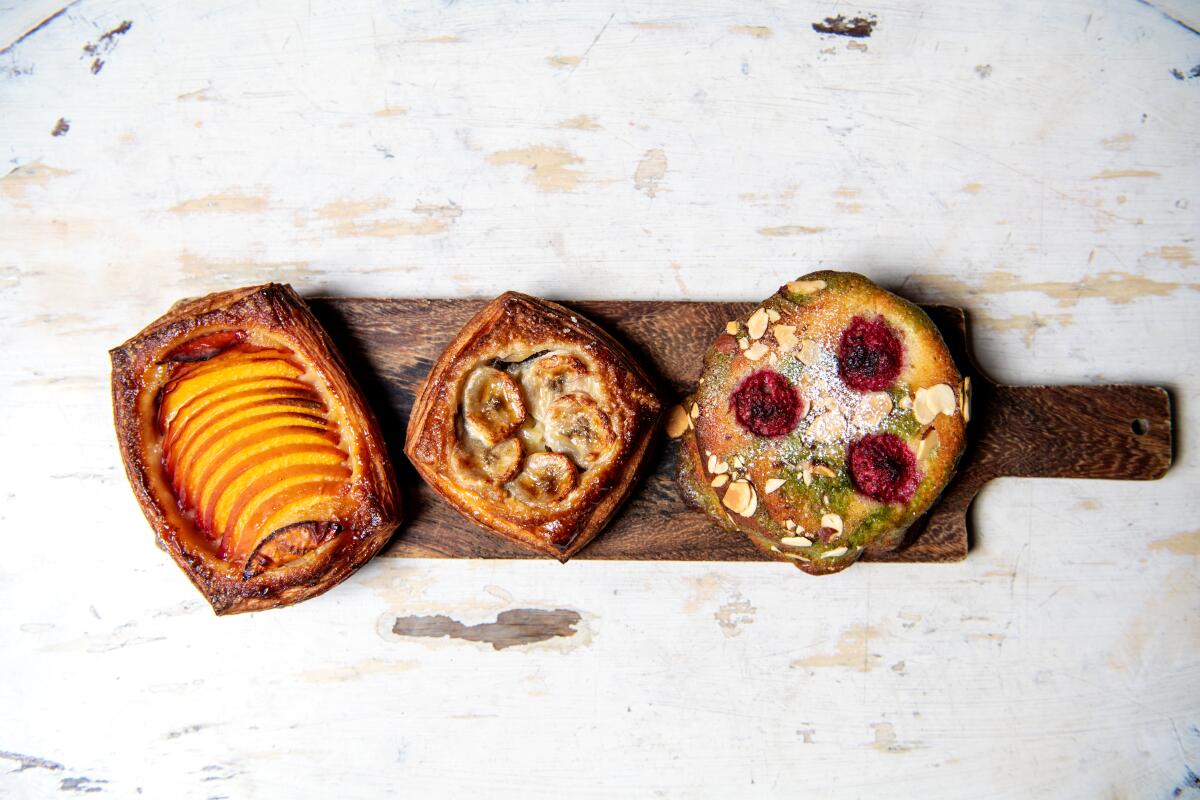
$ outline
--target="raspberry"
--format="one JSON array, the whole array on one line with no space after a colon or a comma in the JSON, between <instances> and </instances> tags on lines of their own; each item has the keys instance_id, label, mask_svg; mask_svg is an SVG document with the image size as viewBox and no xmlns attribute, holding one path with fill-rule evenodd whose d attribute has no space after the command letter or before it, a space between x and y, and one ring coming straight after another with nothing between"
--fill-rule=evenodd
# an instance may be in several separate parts
<instances>
[{"instance_id":1,"label":"raspberry","mask_svg":"<svg viewBox=\"0 0 1200 800\"><path fill-rule=\"evenodd\" d=\"M920 478L917 469L915 456L905 442L893 434L882 433L866 435L849 446L849 464L851 476L856 488L867 497L885 503L905 504L911 499L917 488Z\"/></svg>"},{"instance_id":2,"label":"raspberry","mask_svg":"<svg viewBox=\"0 0 1200 800\"><path fill-rule=\"evenodd\" d=\"M804 413L804 402L795 389L785 377L771 370L762 370L749 375L731 396L730 404L735 411L738 422L752 433L766 437L777 437L790 433Z\"/></svg>"},{"instance_id":3,"label":"raspberry","mask_svg":"<svg viewBox=\"0 0 1200 800\"><path fill-rule=\"evenodd\" d=\"M839 372L843 381L852 389L862 392L882 390L890 386L899 374L903 363L903 346L897 334L880 315L872 320L859 316L853 319L842 335L838 352Z\"/></svg>"}]
</instances>

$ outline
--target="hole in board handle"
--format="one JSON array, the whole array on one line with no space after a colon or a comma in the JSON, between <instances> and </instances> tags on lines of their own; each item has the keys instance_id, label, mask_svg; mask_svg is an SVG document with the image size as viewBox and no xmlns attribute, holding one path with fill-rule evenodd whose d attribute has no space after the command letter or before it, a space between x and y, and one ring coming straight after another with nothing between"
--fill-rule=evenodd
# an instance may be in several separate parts
<instances>
[{"instance_id":1,"label":"hole in board handle","mask_svg":"<svg viewBox=\"0 0 1200 800\"><path fill-rule=\"evenodd\" d=\"M1150 424L1149 420L1142 418L1138 418L1131 421L1131 429L1134 434L1138 436L1144 436L1150 431Z\"/></svg>"}]
</instances>

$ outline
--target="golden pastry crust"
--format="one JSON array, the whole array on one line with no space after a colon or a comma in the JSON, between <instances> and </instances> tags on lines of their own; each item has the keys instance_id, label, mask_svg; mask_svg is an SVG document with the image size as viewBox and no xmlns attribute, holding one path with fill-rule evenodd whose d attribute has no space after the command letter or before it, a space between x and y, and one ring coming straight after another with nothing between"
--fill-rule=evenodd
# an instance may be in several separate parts
<instances>
[{"instance_id":1,"label":"golden pastry crust","mask_svg":"<svg viewBox=\"0 0 1200 800\"><path fill-rule=\"evenodd\" d=\"M220 615L289 605L327 591L371 558L389 539L400 519L400 502L393 469L375 420L334 346L299 296L288 285L266 284L183 301L124 344L110 351L115 426L121 453L133 491L160 543Z\"/></svg>"},{"instance_id":2,"label":"golden pastry crust","mask_svg":"<svg viewBox=\"0 0 1200 800\"><path fill-rule=\"evenodd\" d=\"M936 327L922 310L854 273L820 271L788 283L744 320L732 321L708 351L697 392L684 406L699 411L681 439L677 476L686 498L728 528L742 530L765 554L813 574L836 572L852 564L869 544L897 544L908 526L929 508L951 478L965 445L965 421L961 412L962 379Z\"/></svg>"},{"instance_id":3,"label":"golden pastry crust","mask_svg":"<svg viewBox=\"0 0 1200 800\"><path fill-rule=\"evenodd\" d=\"M651 378L623 347L594 323L555 303L508 291L487 305L461 330L434 365L415 402L408 428L406 453L424 479L445 500L471 520L526 547L566 562L601 530L634 487L662 411Z\"/></svg>"}]
</instances>

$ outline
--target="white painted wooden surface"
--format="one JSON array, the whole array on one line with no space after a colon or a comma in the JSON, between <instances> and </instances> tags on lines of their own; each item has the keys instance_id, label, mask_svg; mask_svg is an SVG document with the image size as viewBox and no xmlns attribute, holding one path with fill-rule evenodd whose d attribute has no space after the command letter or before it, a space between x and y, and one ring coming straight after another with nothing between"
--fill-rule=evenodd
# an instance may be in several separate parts
<instances>
[{"instance_id":1,"label":"white painted wooden surface","mask_svg":"<svg viewBox=\"0 0 1200 800\"><path fill-rule=\"evenodd\" d=\"M0 484L0 795L155 797L507 796L1200 797L1200 503L1196 406L1200 398L1199 137L1200 8L1193 2L915 3L444 3L158 3L81 0L19 42L62 4L0 2ZM974 507L975 547L964 564L862 566L817 580L776 565L406 561L381 557L326 596L286 610L218 620L157 548L124 480L109 419L107 351L180 297L273 278L315 295L488 296L513 288L556 298L756 298L817 265L857 269L918 299L964 304L974 315L980 360L1006 381L1144 381L1170 385L1177 403L1178 461L1167 478L1154 484L1013 480L991 484ZM497 651L485 643L391 635L397 615L446 615L471 626L512 608L576 609L583 617L575 635ZM879 19L873 37L860 40L816 34L812 22L862 11Z\"/></svg>"}]
</instances>

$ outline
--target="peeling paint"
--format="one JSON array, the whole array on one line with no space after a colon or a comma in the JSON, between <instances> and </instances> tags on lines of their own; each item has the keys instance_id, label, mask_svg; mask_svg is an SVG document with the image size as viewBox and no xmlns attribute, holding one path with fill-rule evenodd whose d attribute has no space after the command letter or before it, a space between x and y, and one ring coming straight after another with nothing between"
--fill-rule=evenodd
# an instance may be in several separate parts
<instances>
[{"instance_id":1,"label":"peeling paint","mask_svg":"<svg viewBox=\"0 0 1200 800\"><path fill-rule=\"evenodd\" d=\"M878 654L870 653L868 647L870 640L882 636L882 630L872 626L857 625L850 627L844 631L837 642L835 652L830 654L820 654L791 661L791 668L806 668L845 667L864 672L870 671L880 666L881 658Z\"/></svg>"},{"instance_id":2,"label":"peeling paint","mask_svg":"<svg viewBox=\"0 0 1200 800\"><path fill-rule=\"evenodd\" d=\"M488 163L499 166L510 165L524 166L529 168L528 179L542 192L573 192L584 177L582 173L570 166L584 163L584 159L562 148L535 145L527 148L498 151L487 157Z\"/></svg>"},{"instance_id":3,"label":"peeling paint","mask_svg":"<svg viewBox=\"0 0 1200 800\"><path fill-rule=\"evenodd\" d=\"M396 617L391 633L404 637L441 638L445 637L489 644L497 651L511 647L531 644L559 637L571 637L577 633L576 625L583 619L578 612L566 609L514 609L501 612L495 622L466 625L445 615Z\"/></svg>"},{"instance_id":4,"label":"peeling paint","mask_svg":"<svg viewBox=\"0 0 1200 800\"><path fill-rule=\"evenodd\" d=\"M1101 140L1101 146L1105 149L1112 151L1125 151L1129 150L1136 139L1135 135L1131 133L1123 133Z\"/></svg>"},{"instance_id":5,"label":"peeling paint","mask_svg":"<svg viewBox=\"0 0 1200 800\"><path fill-rule=\"evenodd\" d=\"M1160 177L1160 173L1156 171L1141 169L1133 169L1113 170L1109 169L1092 176L1089 180L1107 180L1131 178L1141 178Z\"/></svg>"},{"instance_id":6,"label":"peeling paint","mask_svg":"<svg viewBox=\"0 0 1200 800\"><path fill-rule=\"evenodd\" d=\"M1179 245L1172 246L1164 245L1157 250L1149 252L1146 255L1159 258L1164 261L1176 263L1185 266L1191 266L1196 263L1193 251L1190 247Z\"/></svg>"},{"instance_id":7,"label":"peeling paint","mask_svg":"<svg viewBox=\"0 0 1200 800\"><path fill-rule=\"evenodd\" d=\"M746 35L760 39L768 38L772 36L772 31L769 27L763 26L743 25L730 26L729 31L732 33Z\"/></svg>"},{"instance_id":8,"label":"peeling paint","mask_svg":"<svg viewBox=\"0 0 1200 800\"><path fill-rule=\"evenodd\" d=\"M756 608L736 590L729 600L721 606L713 615L722 631L728 637L733 637L741 634L741 626L753 623L755 619Z\"/></svg>"},{"instance_id":9,"label":"peeling paint","mask_svg":"<svg viewBox=\"0 0 1200 800\"><path fill-rule=\"evenodd\" d=\"M872 748L881 752L894 753L901 753L908 752L921 745L917 743L899 743L894 726L891 722L880 722L870 725L874 733L874 738L871 744Z\"/></svg>"},{"instance_id":10,"label":"peeling paint","mask_svg":"<svg viewBox=\"0 0 1200 800\"><path fill-rule=\"evenodd\" d=\"M1178 534L1151 542L1148 546L1148 550L1163 550L1178 555L1200 555L1200 530L1197 530Z\"/></svg>"},{"instance_id":11,"label":"peeling paint","mask_svg":"<svg viewBox=\"0 0 1200 800\"><path fill-rule=\"evenodd\" d=\"M599 130L603 128L594 117L584 114L582 114L563 121L558 124L558 128L581 130Z\"/></svg>"},{"instance_id":12,"label":"peeling paint","mask_svg":"<svg viewBox=\"0 0 1200 800\"><path fill-rule=\"evenodd\" d=\"M665 152L661 149L656 148L648 150L638 164L634 174L634 183L636 188L651 198L655 197L659 189L659 184L666 174L668 166L668 162Z\"/></svg>"},{"instance_id":13,"label":"peeling paint","mask_svg":"<svg viewBox=\"0 0 1200 800\"><path fill-rule=\"evenodd\" d=\"M1048 327L1053 323L1061 327L1066 327L1074 323L1074 317L1072 313L1050 314L1039 314L1035 312L1027 314L1020 314L1002 318L991 317L977 311L972 311L972 320L981 327L998 332L1019 332L1024 334L1023 340L1026 347L1031 347L1037 334Z\"/></svg>"},{"instance_id":14,"label":"peeling paint","mask_svg":"<svg viewBox=\"0 0 1200 800\"><path fill-rule=\"evenodd\" d=\"M387 118L404 116L408 114L408 109L403 107L395 106L385 106L384 108L373 113L372 116L379 118Z\"/></svg>"},{"instance_id":15,"label":"peeling paint","mask_svg":"<svg viewBox=\"0 0 1200 800\"><path fill-rule=\"evenodd\" d=\"M985 276L979 285L972 285L958 278L945 275L930 275L914 276L906 284L906 288L929 289L940 299L958 303L992 294L1027 292L1042 294L1055 300L1060 308L1071 308L1086 299L1101 299L1117 305L1127 304L1142 297L1167 296L1182 288L1200 291L1200 284L1160 281L1130 273L1109 271L1083 277L1075 281L1026 281L1016 274L1007 272L993 272Z\"/></svg>"},{"instance_id":16,"label":"peeling paint","mask_svg":"<svg viewBox=\"0 0 1200 800\"><path fill-rule=\"evenodd\" d=\"M822 233L827 229L823 227L796 225L785 225L781 226L762 228L758 229L758 233L763 236L770 237L784 237L800 235L808 235Z\"/></svg>"},{"instance_id":17,"label":"peeling paint","mask_svg":"<svg viewBox=\"0 0 1200 800\"><path fill-rule=\"evenodd\" d=\"M28 203L20 202L27 199L28 193L31 188L44 189L52 179L73 174L71 170L60 169L35 161L23 166L17 167L0 179L0 193L22 207L28 207Z\"/></svg>"},{"instance_id":18,"label":"peeling paint","mask_svg":"<svg viewBox=\"0 0 1200 800\"><path fill-rule=\"evenodd\" d=\"M556 68L562 69L577 66L581 61L581 56L573 55L562 56L560 55L546 57L547 63Z\"/></svg>"},{"instance_id":19,"label":"peeling paint","mask_svg":"<svg viewBox=\"0 0 1200 800\"><path fill-rule=\"evenodd\" d=\"M237 191L229 191L186 200L170 208L169 212L180 215L204 213L261 213L269 208L269 199L262 196L250 195Z\"/></svg>"}]
</instances>

